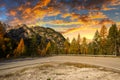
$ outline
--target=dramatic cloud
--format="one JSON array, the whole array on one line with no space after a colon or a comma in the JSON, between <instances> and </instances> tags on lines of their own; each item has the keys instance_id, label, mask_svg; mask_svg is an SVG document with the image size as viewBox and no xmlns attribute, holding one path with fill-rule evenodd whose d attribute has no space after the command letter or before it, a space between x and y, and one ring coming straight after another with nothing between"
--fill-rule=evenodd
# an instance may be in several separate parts
<instances>
[{"instance_id":1,"label":"dramatic cloud","mask_svg":"<svg viewBox=\"0 0 120 80\"><path fill-rule=\"evenodd\" d=\"M73 8L81 10L82 9L95 10L105 10L103 9L109 8L109 6L119 5L120 3L120 1L118 0L60 0L62 4L67 5ZM108 10L109 9L107 9L107 10Z\"/></svg>"},{"instance_id":2,"label":"dramatic cloud","mask_svg":"<svg viewBox=\"0 0 120 80\"><path fill-rule=\"evenodd\" d=\"M110 24L114 24L116 23L112 20L108 19L104 19L100 21L99 24L104 24L102 25Z\"/></svg>"},{"instance_id":3,"label":"dramatic cloud","mask_svg":"<svg viewBox=\"0 0 120 80\"><path fill-rule=\"evenodd\" d=\"M47 17L52 16L56 16L60 14L63 15L60 17L65 18L70 17L71 22L72 21L76 19L82 24L91 22L92 21L93 23L92 19L102 18L106 18L108 17L101 12L91 12L87 14L83 15L79 14L80 13L76 13L73 11L77 9L80 10L84 9L89 10L98 10L103 9L103 10L107 9L108 11L108 3L109 5L109 6L116 5L118 5L120 2L119 0L96 0L98 1L92 0L34 0L36 1L30 0L20 1L10 0L14 2L14 4L19 5L17 6L10 6L11 8L8 7L8 15L11 16L15 17L11 19L15 20L17 19L18 20L22 22L20 23L25 22L23 23L28 23L29 20L31 20L31 24L33 20L34 21L33 24L36 20L36 22L39 20L44 19L44 17L49 16ZM15 24L14 22L14 21L11 22L16 25L16 21L15 21ZM5 3L4 4L7 5L6 3L8 3L4 0ZM72 12L69 11L73 10L72 11ZM12 2L8 2L10 3Z\"/></svg>"},{"instance_id":4,"label":"dramatic cloud","mask_svg":"<svg viewBox=\"0 0 120 80\"><path fill-rule=\"evenodd\" d=\"M84 32L88 31L90 28L90 31L94 31L96 28L93 27L104 25L112 24L118 22L120 22L120 14L119 16L120 10L119 12L120 6L120 0L0 0L0 20L6 22L11 25L24 24L26 24L30 26L34 25L38 25L46 27L51 27L60 32L64 33L65 34L74 32L72 33L76 34L80 32L78 31L85 31L81 33L84 34L85 34ZM98 27L97 28L98 30ZM95 29L92 29L93 28Z\"/></svg>"},{"instance_id":5,"label":"dramatic cloud","mask_svg":"<svg viewBox=\"0 0 120 80\"><path fill-rule=\"evenodd\" d=\"M90 11L89 16L91 19L96 19L107 18L107 16L101 12L91 12Z\"/></svg>"}]
</instances>

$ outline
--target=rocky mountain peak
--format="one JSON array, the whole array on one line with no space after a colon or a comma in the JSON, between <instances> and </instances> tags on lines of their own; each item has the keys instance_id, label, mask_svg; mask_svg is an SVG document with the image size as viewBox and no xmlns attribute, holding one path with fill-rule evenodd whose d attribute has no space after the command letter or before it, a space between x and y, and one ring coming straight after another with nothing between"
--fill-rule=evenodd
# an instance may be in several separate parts
<instances>
[{"instance_id":1,"label":"rocky mountain peak","mask_svg":"<svg viewBox=\"0 0 120 80\"><path fill-rule=\"evenodd\" d=\"M38 26L31 27L31 28L24 24L17 26L17 28L10 29L9 32L8 30L6 35L14 40L19 41L21 38L26 39L30 39L34 36L38 35L38 37L44 38L48 41L50 41L54 43L59 47L62 47L64 44L65 38L61 35L63 34L61 34L58 32L57 32L51 28L47 28Z\"/></svg>"}]
</instances>

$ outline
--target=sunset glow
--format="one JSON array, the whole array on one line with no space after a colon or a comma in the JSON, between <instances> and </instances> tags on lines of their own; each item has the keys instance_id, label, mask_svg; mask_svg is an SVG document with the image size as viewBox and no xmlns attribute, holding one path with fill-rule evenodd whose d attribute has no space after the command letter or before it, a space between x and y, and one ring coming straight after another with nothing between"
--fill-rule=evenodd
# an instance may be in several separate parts
<instances>
[{"instance_id":1,"label":"sunset glow","mask_svg":"<svg viewBox=\"0 0 120 80\"><path fill-rule=\"evenodd\" d=\"M92 39L94 34L96 30L99 30L102 25L106 25L108 28L112 25L110 24L116 23L119 27L120 25L120 0L0 0L0 21L5 22L10 25L26 24L29 26L37 25L45 27L49 27L54 29L57 31L62 33L65 37L69 37L71 40L74 36L76 38L79 33L83 38L84 36L89 39Z\"/></svg>"}]
</instances>

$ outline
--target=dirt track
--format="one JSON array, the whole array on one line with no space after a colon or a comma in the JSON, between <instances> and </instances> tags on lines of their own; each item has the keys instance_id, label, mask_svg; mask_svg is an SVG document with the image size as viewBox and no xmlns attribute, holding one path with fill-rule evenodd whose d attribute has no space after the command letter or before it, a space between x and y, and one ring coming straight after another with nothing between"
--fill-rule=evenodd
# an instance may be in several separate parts
<instances>
[{"instance_id":1,"label":"dirt track","mask_svg":"<svg viewBox=\"0 0 120 80\"><path fill-rule=\"evenodd\" d=\"M112 69L116 71L120 72L120 58L104 57L91 57L75 56L52 56L54 57L40 58L33 58L33 59L31 58L23 60L22 59L16 60L12 60L8 61L0 62L0 75L7 74L5 73L13 72L26 67L30 67L46 62L71 62L80 63L84 63L94 65L106 67L110 69Z\"/></svg>"}]
</instances>

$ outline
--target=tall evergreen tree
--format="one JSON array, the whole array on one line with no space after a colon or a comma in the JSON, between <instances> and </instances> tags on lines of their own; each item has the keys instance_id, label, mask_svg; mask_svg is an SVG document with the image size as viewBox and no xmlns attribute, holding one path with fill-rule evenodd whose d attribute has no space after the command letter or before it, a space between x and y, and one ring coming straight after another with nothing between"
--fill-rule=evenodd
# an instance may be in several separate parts
<instances>
[{"instance_id":1,"label":"tall evergreen tree","mask_svg":"<svg viewBox=\"0 0 120 80\"><path fill-rule=\"evenodd\" d=\"M78 52L78 49L77 42L75 38L73 38L73 39L70 46L70 53L75 54L79 53Z\"/></svg>"},{"instance_id":2,"label":"tall evergreen tree","mask_svg":"<svg viewBox=\"0 0 120 80\"><path fill-rule=\"evenodd\" d=\"M64 43L64 51L66 55L67 53L68 55L70 46L69 39L69 38L67 38Z\"/></svg>"},{"instance_id":3,"label":"tall evergreen tree","mask_svg":"<svg viewBox=\"0 0 120 80\"><path fill-rule=\"evenodd\" d=\"M24 52L25 54L25 47L23 38L22 37L17 47L14 52L14 56L16 57L22 55Z\"/></svg>"},{"instance_id":4,"label":"tall evergreen tree","mask_svg":"<svg viewBox=\"0 0 120 80\"><path fill-rule=\"evenodd\" d=\"M118 38L118 30L116 24L113 24L110 28L109 30L108 39L110 46L110 48L113 48L113 52L112 53L116 55L117 55L118 52L119 54L118 50L118 46L117 42Z\"/></svg>"},{"instance_id":5,"label":"tall evergreen tree","mask_svg":"<svg viewBox=\"0 0 120 80\"><path fill-rule=\"evenodd\" d=\"M42 49L40 54L41 56L45 56L50 53L49 50L49 49L51 45L51 44L52 43L48 42L45 48Z\"/></svg>"},{"instance_id":6,"label":"tall evergreen tree","mask_svg":"<svg viewBox=\"0 0 120 80\"><path fill-rule=\"evenodd\" d=\"M120 30L119 28L118 35L117 43L118 45L118 54L116 55L120 56Z\"/></svg>"},{"instance_id":7,"label":"tall evergreen tree","mask_svg":"<svg viewBox=\"0 0 120 80\"><path fill-rule=\"evenodd\" d=\"M82 48L82 54L85 54L86 55L88 51L87 46L87 41L85 37L83 37L82 46L81 44Z\"/></svg>"},{"instance_id":8,"label":"tall evergreen tree","mask_svg":"<svg viewBox=\"0 0 120 80\"><path fill-rule=\"evenodd\" d=\"M0 55L2 56L4 52L3 48L4 49L5 49L4 36L5 33L4 28L2 25L1 21L0 23Z\"/></svg>"},{"instance_id":9,"label":"tall evergreen tree","mask_svg":"<svg viewBox=\"0 0 120 80\"><path fill-rule=\"evenodd\" d=\"M48 42L45 49L46 51L46 55L50 54L49 50L51 46L51 44L52 43Z\"/></svg>"},{"instance_id":10,"label":"tall evergreen tree","mask_svg":"<svg viewBox=\"0 0 120 80\"><path fill-rule=\"evenodd\" d=\"M34 34L30 40L29 45L27 48L27 53L28 51L27 56L35 56L37 52L37 36L35 35Z\"/></svg>"},{"instance_id":11,"label":"tall evergreen tree","mask_svg":"<svg viewBox=\"0 0 120 80\"><path fill-rule=\"evenodd\" d=\"M3 37L5 33L5 29L0 21L0 37Z\"/></svg>"},{"instance_id":12,"label":"tall evergreen tree","mask_svg":"<svg viewBox=\"0 0 120 80\"><path fill-rule=\"evenodd\" d=\"M99 30L96 30L93 40L94 41L98 43L100 40L100 35L98 31Z\"/></svg>"},{"instance_id":13,"label":"tall evergreen tree","mask_svg":"<svg viewBox=\"0 0 120 80\"><path fill-rule=\"evenodd\" d=\"M107 29L105 25L104 24L101 28L100 33L100 54L102 54L106 55L108 53L106 52L107 48L106 46L107 40Z\"/></svg>"},{"instance_id":14,"label":"tall evergreen tree","mask_svg":"<svg viewBox=\"0 0 120 80\"><path fill-rule=\"evenodd\" d=\"M81 39L80 38L80 34L78 34L77 41L78 44L80 44Z\"/></svg>"},{"instance_id":15,"label":"tall evergreen tree","mask_svg":"<svg viewBox=\"0 0 120 80\"><path fill-rule=\"evenodd\" d=\"M100 36L103 40L106 39L107 35L107 29L105 25L104 24L101 28L100 32Z\"/></svg>"},{"instance_id":16,"label":"tall evergreen tree","mask_svg":"<svg viewBox=\"0 0 120 80\"><path fill-rule=\"evenodd\" d=\"M5 50L4 52L5 46L4 38L1 32L0 41L0 57L3 57L5 54Z\"/></svg>"},{"instance_id":17,"label":"tall evergreen tree","mask_svg":"<svg viewBox=\"0 0 120 80\"><path fill-rule=\"evenodd\" d=\"M81 54L81 48L80 43L81 41L80 34L78 34L77 41L77 43L78 53Z\"/></svg>"},{"instance_id":18,"label":"tall evergreen tree","mask_svg":"<svg viewBox=\"0 0 120 80\"><path fill-rule=\"evenodd\" d=\"M99 47L100 43L100 35L98 31L98 29L95 33L92 44L91 43L92 47L91 49L94 49L92 50L94 55L99 54L100 45Z\"/></svg>"}]
</instances>

